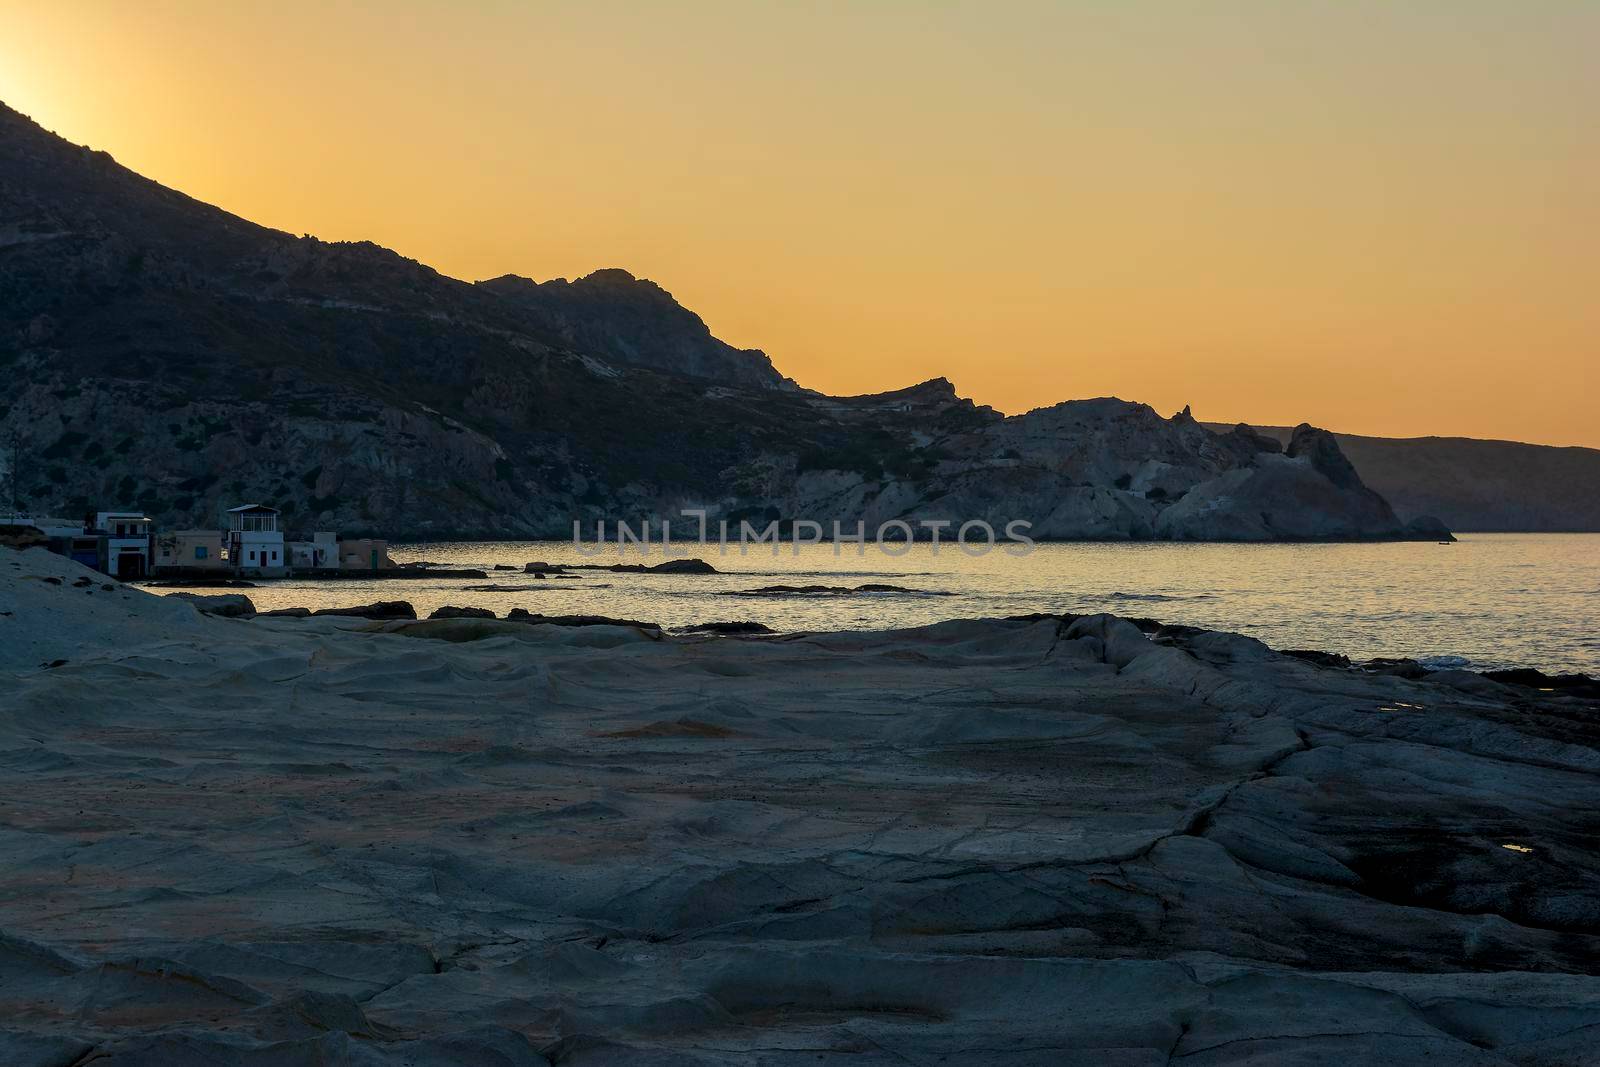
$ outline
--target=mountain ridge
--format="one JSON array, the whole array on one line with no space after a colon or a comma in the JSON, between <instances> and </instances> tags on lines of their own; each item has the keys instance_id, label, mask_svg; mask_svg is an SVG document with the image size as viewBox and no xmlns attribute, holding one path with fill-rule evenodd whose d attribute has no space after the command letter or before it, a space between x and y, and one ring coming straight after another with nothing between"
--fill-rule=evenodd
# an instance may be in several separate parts
<instances>
[{"instance_id":1,"label":"mountain ridge","mask_svg":"<svg viewBox=\"0 0 1600 1067\"><path fill-rule=\"evenodd\" d=\"M15 385L0 407L0 424L25 446L14 481L28 511L79 514L93 506L141 507L164 525L210 525L224 505L249 498L279 505L293 527L382 531L395 538L567 536L574 521L665 516L692 505L729 520L1033 523L1037 538L1260 540L1440 536L1437 525L1406 526L1378 494L1343 476L1334 439L1305 426L1287 451L1254 434L1211 435L1186 410L1167 420L1146 406L1109 398L1068 402L1010 418L962 397L945 378L859 397L826 397L781 376L764 353L727 346L662 287L617 268L541 283L512 276L468 284L371 242L326 242L256 225L128 171L103 154L69 144L0 104L0 369Z\"/></svg>"},{"instance_id":2,"label":"mountain ridge","mask_svg":"<svg viewBox=\"0 0 1600 1067\"><path fill-rule=\"evenodd\" d=\"M761 388L796 388L795 382L780 375L765 352L753 349L737 349L715 337L698 314L678 303L664 287L619 268L602 268L572 281L558 277L541 283L512 273L472 284L539 315L542 324L569 345L627 363L724 380L732 384Z\"/></svg>"}]
</instances>

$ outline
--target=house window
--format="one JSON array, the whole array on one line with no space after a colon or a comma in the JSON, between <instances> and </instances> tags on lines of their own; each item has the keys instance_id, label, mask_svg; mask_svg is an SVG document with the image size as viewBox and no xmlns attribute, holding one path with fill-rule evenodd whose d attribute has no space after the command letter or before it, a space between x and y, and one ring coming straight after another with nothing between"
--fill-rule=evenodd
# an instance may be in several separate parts
<instances>
[{"instance_id":1,"label":"house window","mask_svg":"<svg viewBox=\"0 0 1600 1067\"><path fill-rule=\"evenodd\" d=\"M201 545L196 545L194 551L194 558L198 560L202 560L206 559L208 555L207 546Z\"/></svg>"},{"instance_id":2,"label":"house window","mask_svg":"<svg viewBox=\"0 0 1600 1067\"><path fill-rule=\"evenodd\" d=\"M251 550L248 555L248 559L252 563L256 561L256 552L253 550Z\"/></svg>"}]
</instances>

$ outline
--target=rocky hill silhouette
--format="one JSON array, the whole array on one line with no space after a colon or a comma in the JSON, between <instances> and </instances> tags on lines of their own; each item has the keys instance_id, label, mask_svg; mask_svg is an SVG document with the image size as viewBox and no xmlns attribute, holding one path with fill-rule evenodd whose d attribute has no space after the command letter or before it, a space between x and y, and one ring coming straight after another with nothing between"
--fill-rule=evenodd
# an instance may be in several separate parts
<instances>
[{"instance_id":1,"label":"rocky hill silhouette","mask_svg":"<svg viewBox=\"0 0 1600 1067\"><path fill-rule=\"evenodd\" d=\"M707 507L714 519L852 521L1031 521L1034 537L1250 540L1438 536L1435 526L1407 527L1348 467L1332 437L1305 426L1287 449L1248 431L1215 436L1184 412L1170 418L1121 400L1076 401L1009 418L964 399L943 378L884 394L833 398L797 387L761 352L728 346L661 287L617 268L544 284L511 275L471 285L369 242L335 243L264 228L133 173L104 153L72 144L0 104L0 417L0 434L17 444L13 480L22 511L75 517L93 509L140 507L164 526L214 526L224 506L247 500L275 504L295 529L379 530L394 538L570 536L572 522L673 516L681 506Z\"/></svg>"}]
</instances>

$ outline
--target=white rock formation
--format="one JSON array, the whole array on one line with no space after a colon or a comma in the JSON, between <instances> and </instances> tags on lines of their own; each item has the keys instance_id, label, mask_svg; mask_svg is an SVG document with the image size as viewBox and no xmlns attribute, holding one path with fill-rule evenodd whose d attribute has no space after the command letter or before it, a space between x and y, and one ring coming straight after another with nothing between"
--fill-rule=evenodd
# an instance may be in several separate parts
<instances>
[{"instance_id":1,"label":"white rock formation","mask_svg":"<svg viewBox=\"0 0 1600 1067\"><path fill-rule=\"evenodd\" d=\"M1297 428L1287 450L1244 426L1224 435L1206 429L1185 411L1164 419L1147 405L1104 398L1068 402L994 422L932 442L944 459L918 475L876 477L853 471L806 471L773 496L777 514L812 519L830 530L833 519L864 520L870 532L889 520L950 522L952 530L968 520L983 520L1000 532L1012 521L1030 522L1029 535L1037 539L1246 541L1447 538L1449 533L1435 523L1404 524L1380 496L1364 486L1330 434L1306 425Z\"/></svg>"},{"instance_id":2,"label":"white rock formation","mask_svg":"<svg viewBox=\"0 0 1600 1067\"><path fill-rule=\"evenodd\" d=\"M0 551L0 841L0 1059L5 1064L871 1064L1586 1063L1600 1028L1600 874L1592 821L1600 784L1600 724L1593 706L1455 672L1424 682L1318 667L1233 635L1172 627L1151 636L1114 616L952 622L911 631L736 639L458 619L416 622L209 618L176 601L75 588L76 566L40 553Z\"/></svg>"}]
</instances>

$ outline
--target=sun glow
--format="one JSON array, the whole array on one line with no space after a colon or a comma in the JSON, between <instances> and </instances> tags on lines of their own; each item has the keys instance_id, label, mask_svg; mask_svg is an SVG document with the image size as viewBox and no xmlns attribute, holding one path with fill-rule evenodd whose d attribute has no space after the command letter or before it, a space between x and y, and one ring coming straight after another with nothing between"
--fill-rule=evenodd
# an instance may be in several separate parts
<instances>
[{"instance_id":1,"label":"sun glow","mask_svg":"<svg viewBox=\"0 0 1600 1067\"><path fill-rule=\"evenodd\" d=\"M820 390L858 394L945 375L976 400L1013 412L1071 397L1115 394L1209 419L1320 423L1346 433L1457 434L1600 445L1592 410L1600 329L1592 235L1600 230L1600 75L1589 51L1600 34L1600 5L1302 3L909 5L550 4L236 5L0 2L0 100L164 183L266 224L332 239L372 239L461 278L573 276L614 264L659 281L733 343L766 348L782 371Z\"/></svg>"}]
</instances>

